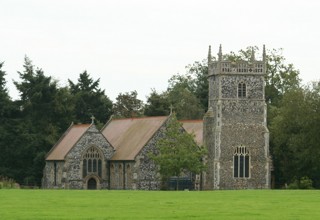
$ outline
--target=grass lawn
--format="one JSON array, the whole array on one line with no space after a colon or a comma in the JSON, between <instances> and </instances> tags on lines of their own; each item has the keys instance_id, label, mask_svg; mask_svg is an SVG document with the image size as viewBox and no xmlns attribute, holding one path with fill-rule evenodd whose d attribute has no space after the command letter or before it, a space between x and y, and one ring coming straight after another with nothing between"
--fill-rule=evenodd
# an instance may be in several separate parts
<instances>
[{"instance_id":1,"label":"grass lawn","mask_svg":"<svg viewBox=\"0 0 320 220\"><path fill-rule=\"evenodd\" d=\"M18 190L10 189L6 190L2 189L0 192L0 218L5 220L10 219L247 219L266 219L270 220L277 219L320 219L320 191L314 190L308 190L304 191L298 190L253 190L231 191L204 191L200 192L186 191L175 192L157 191L101 191L57 190Z\"/></svg>"}]
</instances>

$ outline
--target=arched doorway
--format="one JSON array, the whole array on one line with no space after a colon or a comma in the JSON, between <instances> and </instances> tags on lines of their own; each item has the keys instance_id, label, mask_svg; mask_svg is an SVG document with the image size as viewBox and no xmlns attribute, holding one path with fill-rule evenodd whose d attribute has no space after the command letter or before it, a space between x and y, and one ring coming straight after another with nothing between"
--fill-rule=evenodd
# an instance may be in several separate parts
<instances>
[{"instance_id":1,"label":"arched doorway","mask_svg":"<svg viewBox=\"0 0 320 220\"><path fill-rule=\"evenodd\" d=\"M94 178L90 178L88 181L87 189L93 190L97 189L97 182Z\"/></svg>"}]
</instances>

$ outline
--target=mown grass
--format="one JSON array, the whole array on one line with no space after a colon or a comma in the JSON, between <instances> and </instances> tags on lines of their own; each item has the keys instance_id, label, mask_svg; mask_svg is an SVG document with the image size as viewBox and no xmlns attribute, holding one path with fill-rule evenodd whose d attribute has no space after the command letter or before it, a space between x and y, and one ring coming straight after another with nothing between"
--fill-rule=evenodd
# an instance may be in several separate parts
<instances>
[{"instance_id":1,"label":"mown grass","mask_svg":"<svg viewBox=\"0 0 320 220\"><path fill-rule=\"evenodd\" d=\"M17 190L13 189L9 190L2 189L0 192L0 219L247 219L316 219L320 219L320 191L314 190L303 191L299 190L254 190L232 191L204 191L200 192L184 191L177 192L155 191L101 191L57 190Z\"/></svg>"}]
</instances>

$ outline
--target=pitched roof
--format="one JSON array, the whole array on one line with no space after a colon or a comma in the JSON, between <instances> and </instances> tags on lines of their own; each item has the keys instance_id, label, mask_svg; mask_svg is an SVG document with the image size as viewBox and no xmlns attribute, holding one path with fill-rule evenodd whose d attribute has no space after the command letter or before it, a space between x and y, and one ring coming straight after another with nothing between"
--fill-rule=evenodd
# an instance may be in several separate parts
<instances>
[{"instance_id":1,"label":"pitched roof","mask_svg":"<svg viewBox=\"0 0 320 220\"><path fill-rule=\"evenodd\" d=\"M113 119L108 122L101 132L114 147L115 149L115 153L111 160L134 160L135 157L140 151L148 142L159 129L167 119L167 116L162 116L160 117L132 118L122 119Z\"/></svg>"},{"instance_id":2,"label":"pitched roof","mask_svg":"<svg viewBox=\"0 0 320 220\"><path fill-rule=\"evenodd\" d=\"M64 160L64 159L66 155L77 142L88 129L91 125L92 124L79 124L75 125L71 125L49 152L47 155L46 160Z\"/></svg>"},{"instance_id":3,"label":"pitched roof","mask_svg":"<svg viewBox=\"0 0 320 220\"><path fill-rule=\"evenodd\" d=\"M183 120L179 122L181 122L184 129L189 133L194 133L195 135L195 140L198 145L202 145L203 143L203 120Z\"/></svg>"}]
</instances>

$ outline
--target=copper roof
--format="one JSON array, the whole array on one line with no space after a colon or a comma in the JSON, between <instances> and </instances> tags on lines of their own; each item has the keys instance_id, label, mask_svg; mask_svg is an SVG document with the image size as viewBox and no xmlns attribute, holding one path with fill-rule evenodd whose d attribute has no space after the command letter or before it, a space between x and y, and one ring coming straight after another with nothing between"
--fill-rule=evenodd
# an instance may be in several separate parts
<instances>
[{"instance_id":1,"label":"copper roof","mask_svg":"<svg viewBox=\"0 0 320 220\"><path fill-rule=\"evenodd\" d=\"M92 124L80 124L76 125L71 125L69 128L63 135L60 139L53 147L47 155L46 160L64 160L64 159L66 155L77 142L81 137L87 130L91 125Z\"/></svg>"},{"instance_id":2,"label":"copper roof","mask_svg":"<svg viewBox=\"0 0 320 220\"><path fill-rule=\"evenodd\" d=\"M198 145L202 145L203 143L203 120L181 120L183 121L179 121L183 124L183 128L189 133L193 133L195 136L195 140Z\"/></svg>"},{"instance_id":3,"label":"copper roof","mask_svg":"<svg viewBox=\"0 0 320 220\"><path fill-rule=\"evenodd\" d=\"M163 124L167 120L168 116L162 116L160 117L132 118L120 119L113 119L102 129L102 133L107 139L115 148L115 153L111 160L134 160L136 156L140 151L148 142L152 138L155 133Z\"/></svg>"}]
</instances>

